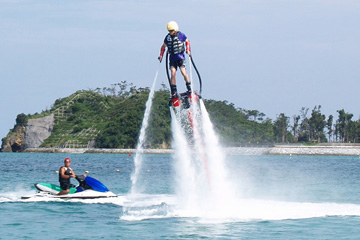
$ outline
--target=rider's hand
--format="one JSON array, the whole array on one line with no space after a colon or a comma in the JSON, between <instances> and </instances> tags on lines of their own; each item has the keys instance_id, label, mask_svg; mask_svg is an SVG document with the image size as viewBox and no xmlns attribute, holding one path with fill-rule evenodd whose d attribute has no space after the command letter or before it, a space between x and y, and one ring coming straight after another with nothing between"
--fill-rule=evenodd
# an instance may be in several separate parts
<instances>
[{"instance_id":1,"label":"rider's hand","mask_svg":"<svg viewBox=\"0 0 360 240\"><path fill-rule=\"evenodd\" d=\"M186 52L188 55L192 55L191 54L190 50L186 50Z\"/></svg>"},{"instance_id":2,"label":"rider's hand","mask_svg":"<svg viewBox=\"0 0 360 240\"><path fill-rule=\"evenodd\" d=\"M158 59L161 63L163 57L161 55L160 57L159 55Z\"/></svg>"}]
</instances>

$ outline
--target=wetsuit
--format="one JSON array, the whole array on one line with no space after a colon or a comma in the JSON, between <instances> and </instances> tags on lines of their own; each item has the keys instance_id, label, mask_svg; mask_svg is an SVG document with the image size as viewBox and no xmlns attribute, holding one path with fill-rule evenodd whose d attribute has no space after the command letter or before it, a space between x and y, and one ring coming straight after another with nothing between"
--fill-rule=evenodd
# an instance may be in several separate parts
<instances>
[{"instance_id":1,"label":"wetsuit","mask_svg":"<svg viewBox=\"0 0 360 240\"><path fill-rule=\"evenodd\" d=\"M72 175L73 173L71 168L68 168L64 166L62 166L59 171L59 177L60 187L64 190L70 189L71 185L70 178L62 178L61 175L61 169L64 168L65 168L65 175Z\"/></svg>"}]
</instances>

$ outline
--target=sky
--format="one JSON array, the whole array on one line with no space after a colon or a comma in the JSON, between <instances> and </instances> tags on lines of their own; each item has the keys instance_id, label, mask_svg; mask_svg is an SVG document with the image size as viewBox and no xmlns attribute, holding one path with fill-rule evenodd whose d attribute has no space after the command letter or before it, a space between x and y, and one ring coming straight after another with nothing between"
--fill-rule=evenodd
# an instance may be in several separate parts
<instances>
[{"instance_id":1,"label":"sky","mask_svg":"<svg viewBox=\"0 0 360 240\"><path fill-rule=\"evenodd\" d=\"M49 109L56 99L66 97L78 90L107 87L125 80L139 87L151 87L156 72L159 71L157 89L163 83L167 84L165 62L159 63L157 59L167 30L166 26L169 21L175 20L191 42L192 55L203 81L203 94L204 99L225 100L240 108L260 111L273 120L282 112L291 117L299 112L303 106L312 109L317 105L322 105L321 111L327 116L331 114L337 118L337 110L343 109L354 114L354 121L360 117L358 98L360 86L360 1L349 0L194 0L177 2L157 0L66 0L60 1L0 0L0 139L14 126L16 117L20 113L31 114ZM179 92L185 91L185 84L179 72L177 78Z\"/></svg>"}]
</instances>

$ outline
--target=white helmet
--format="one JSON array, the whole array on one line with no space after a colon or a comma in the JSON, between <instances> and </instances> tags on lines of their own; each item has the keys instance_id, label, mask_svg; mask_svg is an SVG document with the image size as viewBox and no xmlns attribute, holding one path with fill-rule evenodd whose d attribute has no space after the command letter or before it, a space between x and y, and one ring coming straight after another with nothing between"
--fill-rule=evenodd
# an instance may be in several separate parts
<instances>
[{"instance_id":1,"label":"white helmet","mask_svg":"<svg viewBox=\"0 0 360 240\"><path fill-rule=\"evenodd\" d=\"M167 25L167 30L169 31L173 31L177 32L179 29L178 24L174 21L170 21Z\"/></svg>"}]
</instances>

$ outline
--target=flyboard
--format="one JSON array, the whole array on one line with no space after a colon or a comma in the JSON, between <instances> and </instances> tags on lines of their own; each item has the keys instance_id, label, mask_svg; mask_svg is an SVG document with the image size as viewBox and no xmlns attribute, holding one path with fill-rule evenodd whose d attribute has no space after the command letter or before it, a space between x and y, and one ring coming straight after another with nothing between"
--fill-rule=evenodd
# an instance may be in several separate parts
<instances>
[{"instance_id":1,"label":"flyboard","mask_svg":"<svg viewBox=\"0 0 360 240\"><path fill-rule=\"evenodd\" d=\"M189 92L180 93L178 97L178 102L174 101L173 102L170 95L170 97L169 106L178 107L180 107L180 109L186 109L190 108L192 102L198 102L199 99L201 99L202 89L202 82L200 74L196 66L191 54L189 56L191 64L192 64L197 74L199 82L199 92L193 91L192 95L187 93ZM165 64L167 76L169 84L169 88L171 85L171 81L169 71L169 54L167 50L166 55L166 66Z\"/></svg>"},{"instance_id":2,"label":"flyboard","mask_svg":"<svg viewBox=\"0 0 360 240\"><path fill-rule=\"evenodd\" d=\"M198 152L200 153L203 163L204 170L205 170L209 187L211 187L210 175L209 173L207 161L201 137L201 132L202 132L200 124L197 124L197 119L201 119L201 113L199 103L202 99L201 95L202 93L202 82L200 74L197 68L193 58L190 53L189 59L197 74L199 83L199 90L195 92L193 88L191 94L187 93L189 92L180 93L177 98L173 99L170 93L169 107L176 110L176 119L183 128L184 132L188 133L186 137L187 137L189 143L193 143L194 147L198 148ZM166 71L169 84L169 88L171 85L171 81L169 71L169 54L167 50L166 55Z\"/></svg>"},{"instance_id":3,"label":"flyboard","mask_svg":"<svg viewBox=\"0 0 360 240\"><path fill-rule=\"evenodd\" d=\"M63 190L58 186L53 184L45 183L39 183L33 184L38 191L38 193L28 196L24 196L20 199L29 199L39 197L63 198L68 199L88 199L101 198L116 197L116 195L112 192L103 184L99 181L89 176L80 175L75 178L80 182L78 186L71 187L69 193L64 195L55 195Z\"/></svg>"}]
</instances>

